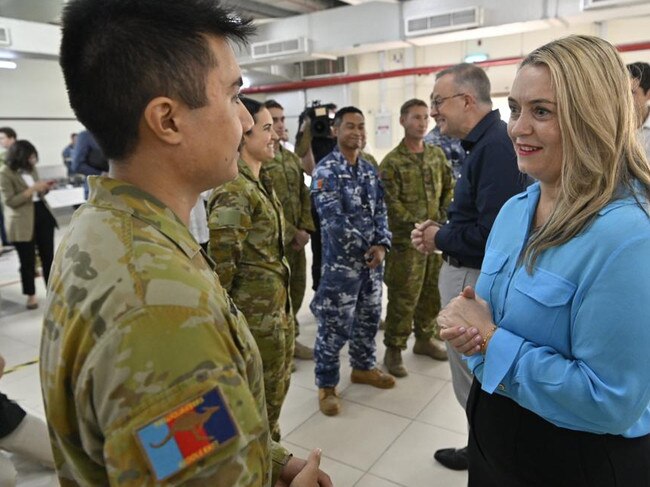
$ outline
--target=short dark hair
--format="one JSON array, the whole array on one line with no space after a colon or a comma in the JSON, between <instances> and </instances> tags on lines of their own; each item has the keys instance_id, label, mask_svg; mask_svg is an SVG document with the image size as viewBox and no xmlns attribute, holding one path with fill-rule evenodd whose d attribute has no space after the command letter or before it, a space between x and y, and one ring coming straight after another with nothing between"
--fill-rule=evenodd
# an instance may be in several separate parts
<instances>
[{"instance_id":1,"label":"short dark hair","mask_svg":"<svg viewBox=\"0 0 650 487\"><path fill-rule=\"evenodd\" d=\"M472 90L478 101L487 104L492 104L491 95L491 85L488 76L482 68L470 63L461 63L445 69L436 74L436 80L444 76L449 74L453 76L455 84L461 87L468 87Z\"/></svg>"},{"instance_id":2,"label":"short dark hair","mask_svg":"<svg viewBox=\"0 0 650 487\"><path fill-rule=\"evenodd\" d=\"M120 159L130 154L137 144L139 123L144 109L150 100L158 96L169 96L180 100L192 109L203 107L207 102L205 85L207 73L218 64L207 42L207 35L243 42L255 31L250 19L243 20L231 11L220 6L217 0L72 0L65 5L62 20L62 36L60 59L71 105L80 122L92 132L108 158Z\"/></svg>"},{"instance_id":3,"label":"short dark hair","mask_svg":"<svg viewBox=\"0 0 650 487\"><path fill-rule=\"evenodd\" d=\"M269 99L264 102L264 106L268 109L272 109L271 108L284 110L283 106L278 103L275 99Z\"/></svg>"},{"instance_id":4,"label":"short dark hair","mask_svg":"<svg viewBox=\"0 0 650 487\"><path fill-rule=\"evenodd\" d=\"M262 103L254 99L242 96L240 99L242 103L248 111L255 121L257 121L257 115L262 108L265 108ZM252 131L252 127L244 134L249 135Z\"/></svg>"},{"instance_id":5,"label":"short dark hair","mask_svg":"<svg viewBox=\"0 0 650 487\"><path fill-rule=\"evenodd\" d=\"M9 127L0 127L0 132L3 133L9 138L17 139L17 135L14 129L13 129Z\"/></svg>"},{"instance_id":6,"label":"short dark hair","mask_svg":"<svg viewBox=\"0 0 650 487\"><path fill-rule=\"evenodd\" d=\"M343 118L346 114L353 113L359 113L363 118L363 112L359 109L353 106L348 106L342 108L336 112L335 117L334 115L333 125L337 127L341 125Z\"/></svg>"},{"instance_id":7,"label":"short dark hair","mask_svg":"<svg viewBox=\"0 0 650 487\"><path fill-rule=\"evenodd\" d=\"M427 103L420 99L419 99L414 98L407 101L401 106L400 111L400 116L406 116L411 108L417 106L422 106L428 109L429 107Z\"/></svg>"},{"instance_id":8,"label":"short dark hair","mask_svg":"<svg viewBox=\"0 0 650 487\"><path fill-rule=\"evenodd\" d=\"M645 95L650 89L650 64L643 62L637 62L626 65L631 77L639 80L639 86L643 91Z\"/></svg>"},{"instance_id":9,"label":"short dark hair","mask_svg":"<svg viewBox=\"0 0 650 487\"><path fill-rule=\"evenodd\" d=\"M24 170L31 170L31 165L29 162L30 157L34 155L38 156L38 153L33 144L26 140L17 140L8 150L6 160L8 165L11 170L16 171L23 169Z\"/></svg>"}]
</instances>

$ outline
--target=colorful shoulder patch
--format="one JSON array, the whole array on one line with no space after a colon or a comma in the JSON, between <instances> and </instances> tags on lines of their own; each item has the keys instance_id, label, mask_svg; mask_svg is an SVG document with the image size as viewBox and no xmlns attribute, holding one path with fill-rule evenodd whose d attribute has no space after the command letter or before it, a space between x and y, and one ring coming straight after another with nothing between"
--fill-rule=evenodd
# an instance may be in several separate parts
<instances>
[{"instance_id":1,"label":"colorful shoulder patch","mask_svg":"<svg viewBox=\"0 0 650 487\"><path fill-rule=\"evenodd\" d=\"M161 481L181 471L197 461L218 450L239 436L239 431L220 390L217 386L208 392L179 406L136 431L135 436L157 480Z\"/></svg>"}]
</instances>

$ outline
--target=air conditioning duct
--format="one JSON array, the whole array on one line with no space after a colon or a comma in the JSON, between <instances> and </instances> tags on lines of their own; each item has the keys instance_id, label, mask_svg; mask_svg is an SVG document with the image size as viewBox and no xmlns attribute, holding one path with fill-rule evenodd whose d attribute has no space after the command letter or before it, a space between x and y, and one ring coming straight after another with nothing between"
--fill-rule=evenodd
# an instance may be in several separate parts
<instances>
[{"instance_id":1,"label":"air conditioning duct","mask_svg":"<svg viewBox=\"0 0 650 487\"><path fill-rule=\"evenodd\" d=\"M281 59L286 57L309 53L309 39L305 37L298 37L298 38L276 41L268 41L251 43L251 55L252 59L257 60Z\"/></svg>"},{"instance_id":2,"label":"air conditioning duct","mask_svg":"<svg viewBox=\"0 0 650 487\"><path fill-rule=\"evenodd\" d=\"M404 19L405 27L405 35L409 37L434 34L439 33L462 30L470 28L480 27L483 23L483 12L481 7L476 6L462 9L457 9L438 13L406 18Z\"/></svg>"}]
</instances>

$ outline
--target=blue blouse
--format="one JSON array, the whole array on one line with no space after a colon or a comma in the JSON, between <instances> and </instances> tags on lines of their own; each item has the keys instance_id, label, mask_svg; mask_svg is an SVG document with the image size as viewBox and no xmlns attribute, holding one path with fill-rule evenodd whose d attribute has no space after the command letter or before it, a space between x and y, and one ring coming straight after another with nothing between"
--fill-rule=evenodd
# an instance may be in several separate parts
<instances>
[{"instance_id":1,"label":"blue blouse","mask_svg":"<svg viewBox=\"0 0 650 487\"><path fill-rule=\"evenodd\" d=\"M534 271L531 276L518 259L528 239L540 192L539 184L534 184L525 192L510 199L500 212L488 240L485 257L475 291L490 304L494 321L499 327L491 339L485 356L478 354L465 359L486 392L505 395L557 426L574 430L637 437L650 433L650 220L632 196L614 201L602 209L588 228L565 244L544 251L536 261Z\"/></svg>"}]
</instances>

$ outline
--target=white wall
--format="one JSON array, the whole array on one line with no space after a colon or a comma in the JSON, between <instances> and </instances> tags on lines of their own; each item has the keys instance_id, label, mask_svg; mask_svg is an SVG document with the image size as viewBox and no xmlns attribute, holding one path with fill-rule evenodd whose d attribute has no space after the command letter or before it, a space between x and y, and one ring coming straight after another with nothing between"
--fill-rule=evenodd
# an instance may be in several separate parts
<instances>
[{"instance_id":1,"label":"white wall","mask_svg":"<svg viewBox=\"0 0 650 487\"><path fill-rule=\"evenodd\" d=\"M0 126L9 126L16 130L19 139L26 139L32 142L39 152L40 165L53 165L62 164L61 151L69 143L70 133L79 131L83 129L69 106L63 78L57 60L16 59L17 70L0 69Z\"/></svg>"}]
</instances>

